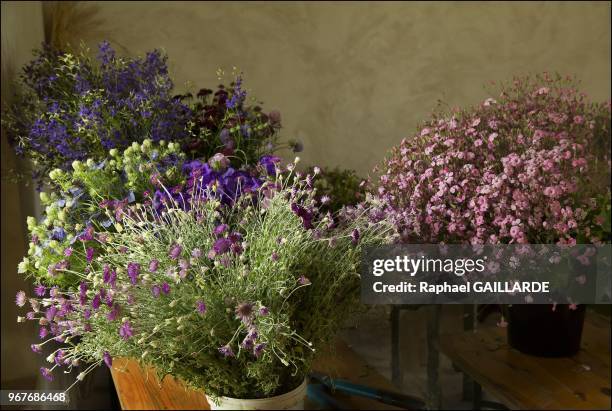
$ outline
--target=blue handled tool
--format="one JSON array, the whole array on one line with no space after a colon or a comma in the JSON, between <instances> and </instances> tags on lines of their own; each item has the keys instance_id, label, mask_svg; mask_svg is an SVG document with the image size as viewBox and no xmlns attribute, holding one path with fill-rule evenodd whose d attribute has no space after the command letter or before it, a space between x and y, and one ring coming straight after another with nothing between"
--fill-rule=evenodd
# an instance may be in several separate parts
<instances>
[{"instance_id":1,"label":"blue handled tool","mask_svg":"<svg viewBox=\"0 0 612 411\"><path fill-rule=\"evenodd\" d=\"M368 398L390 405L405 409L414 410L425 409L425 404L421 399L411 396L400 394L393 392L356 384L340 379L333 379L323 374L317 373L310 373L310 382L308 394L311 399L318 402L322 405L334 409L346 409L341 402L329 395L330 391L334 391L341 392L346 394Z\"/></svg>"}]
</instances>

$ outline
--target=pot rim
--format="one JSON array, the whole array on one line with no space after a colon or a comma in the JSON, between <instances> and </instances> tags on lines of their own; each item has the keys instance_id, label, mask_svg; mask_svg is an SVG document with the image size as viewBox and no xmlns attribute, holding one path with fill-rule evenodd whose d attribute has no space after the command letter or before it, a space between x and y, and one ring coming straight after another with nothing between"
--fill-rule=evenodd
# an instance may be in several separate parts
<instances>
[{"instance_id":1,"label":"pot rim","mask_svg":"<svg viewBox=\"0 0 612 411\"><path fill-rule=\"evenodd\" d=\"M248 402L257 404L258 403L268 402L271 400L278 400L290 397L295 397L302 392L305 397L308 383L308 378L306 377L300 385L294 389L288 392L276 396L261 398L250 399L246 398L246 399L230 397L222 396L216 397L218 400L218 402ZM211 397L206 395L207 400L212 401Z\"/></svg>"}]
</instances>

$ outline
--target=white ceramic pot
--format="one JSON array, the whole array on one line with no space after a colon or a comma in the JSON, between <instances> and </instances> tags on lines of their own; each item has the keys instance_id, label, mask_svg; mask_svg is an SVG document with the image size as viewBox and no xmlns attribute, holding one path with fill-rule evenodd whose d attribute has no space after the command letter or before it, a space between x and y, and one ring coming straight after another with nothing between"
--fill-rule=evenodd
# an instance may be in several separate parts
<instances>
[{"instance_id":1,"label":"white ceramic pot","mask_svg":"<svg viewBox=\"0 0 612 411\"><path fill-rule=\"evenodd\" d=\"M227 397L222 397L218 398L218 404L207 397L211 410L304 410L304 402L306 397L307 387L307 379L302 384L295 389L287 393L281 395L268 398L256 399L239 399Z\"/></svg>"}]
</instances>

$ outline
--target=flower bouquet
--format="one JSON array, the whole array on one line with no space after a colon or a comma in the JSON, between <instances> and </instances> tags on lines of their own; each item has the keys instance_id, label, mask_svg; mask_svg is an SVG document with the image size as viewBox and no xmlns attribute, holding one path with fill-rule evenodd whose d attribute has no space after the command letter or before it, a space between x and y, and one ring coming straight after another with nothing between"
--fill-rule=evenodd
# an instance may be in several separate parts
<instances>
[{"instance_id":1,"label":"flower bouquet","mask_svg":"<svg viewBox=\"0 0 612 411\"><path fill-rule=\"evenodd\" d=\"M403 140L384 164L378 191L386 205L386 211L400 232L403 242L461 244L556 244L565 246L610 242L610 102L600 104L592 103L576 90L574 80L544 74L534 78L516 78L511 85L504 86L498 99L488 98L479 106L446 114L437 112L413 138ZM552 347L564 338L557 338L560 332L545 324L563 325L582 321L565 321L568 315L560 320L541 321L535 327L545 331L527 338L541 348L519 347L526 351L552 352ZM559 316L567 308L575 311L576 305L553 307ZM511 331L519 323L517 319L510 322ZM559 350L567 352L578 349L574 343L572 350Z\"/></svg>"},{"instance_id":2,"label":"flower bouquet","mask_svg":"<svg viewBox=\"0 0 612 411\"><path fill-rule=\"evenodd\" d=\"M121 154L113 153L109 162L102 166L93 161L76 164L71 178L58 169L51 177L68 193L73 193L76 184L93 199L88 208L89 219L71 233L50 246L62 260L53 264L49 276L68 276L73 280L50 288L40 283L29 300L22 291L17 296L17 305L30 307L23 320L37 321L42 342L31 346L35 352L52 339L63 344L47 359L53 364L40 370L47 379L59 368L70 370L82 364L92 364L77 374L81 381L94 366L104 363L109 367L114 357L132 357L154 366L160 375L172 374L196 389L204 389L211 398L229 397L253 399L279 395L295 389L304 381L316 350L324 347L344 320L358 306L360 254L363 247L389 242L392 228L381 218L381 211L364 203L335 215L319 213L312 176L298 174L293 163L283 171L277 158L267 156L251 171L235 170L227 157L219 153L207 162L185 160L176 172L163 171L163 159L175 154L173 145L146 140ZM130 167L130 190L152 185L149 191L119 204L100 199L114 188L112 178L118 167ZM44 276L26 259L19 270L29 275ZM58 194L52 194L49 201L65 205ZM57 213L50 208L47 216Z\"/></svg>"}]
</instances>

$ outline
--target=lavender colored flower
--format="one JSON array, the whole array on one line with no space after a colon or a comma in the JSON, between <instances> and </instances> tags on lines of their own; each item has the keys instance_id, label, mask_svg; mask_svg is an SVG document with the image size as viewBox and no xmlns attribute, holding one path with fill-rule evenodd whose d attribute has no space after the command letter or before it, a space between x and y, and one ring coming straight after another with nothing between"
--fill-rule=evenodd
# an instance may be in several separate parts
<instances>
[{"instance_id":1,"label":"lavender colored flower","mask_svg":"<svg viewBox=\"0 0 612 411\"><path fill-rule=\"evenodd\" d=\"M157 271L159 265L159 261L156 259L154 259L150 261L149 266L149 271L153 273Z\"/></svg>"},{"instance_id":2,"label":"lavender colored flower","mask_svg":"<svg viewBox=\"0 0 612 411\"><path fill-rule=\"evenodd\" d=\"M193 258L200 258L202 256L202 252L200 248L194 248L191 254Z\"/></svg>"},{"instance_id":3,"label":"lavender colored flower","mask_svg":"<svg viewBox=\"0 0 612 411\"><path fill-rule=\"evenodd\" d=\"M197 310L199 314L205 314L205 313L207 309L206 305L203 301L199 300L196 303L196 310Z\"/></svg>"},{"instance_id":4,"label":"lavender colored flower","mask_svg":"<svg viewBox=\"0 0 612 411\"><path fill-rule=\"evenodd\" d=\"M109 351L105 351L103 354L103 360L107 367L110 368L112 367L112 358L108 352Z\"/></svg>"},{"instance_id":5,"label":"lavender colored flower","mask_svg":"<svg viewBox=\"0 0 612 411\"><path fill-rule=\"evenodd\" d=\"M169 257L176 260L181 254L182 250L182 246L178 244L174 244L170 249L169 253Z\"/></svg>"},{"instance_id":6,"label":"lavender colored flower","mask_svg":"<svg viewBox=\"0 0 612 411\"><path fill-rule=\"evenodd\" d=\"M132 262L129 262L127 268L128 275L130 279L130 281L132 285L136 285L138 280L138 277L140 273L140 264Z\"/></svg>"},{"instance_id":7,"label":"lavender colored flower","mask_svg":"<svg viewBox=\"0 0 612 411\"><path fill-rule=\"evenodd\" d=\"M275 262L279 260L279 256L278 253L274 252L273 252L271 256L272 261L276 261Z\"/></svg>"},{"instance_id":8,"label":"lavender colored flower","mask_svg":"<svg viewBox=\"0 0 612 411\"><path fill-rule=\"evenodd\" d=\"M31 348L32 352L37 353L41 353L42 351L41 346L38 344L31 344Z\"/></svg>"},{"instance_id":9,"label":"lavender colored flower","mask_svg":"<svg viewBox=\"0 0 612 411\"><path fill-rule=\"evenodd\" d=\"M235 355L232 349L229 345L225 345L221 347L217 350L225 357L234 357Z\"/></svg>"},{"instance_id":10,"label":"lavender colored flower","mask_svg":"<svg viewBox=\"0 0 612 411\"><path fill-rule=\"evenodd\" d=\"M298 282L301 285L307 285L311 284L310 280L306 277L303 275L299 277Z\"/></svg>"},{"instance_id":11,"label":"lavender colored flower","mask_svg":"<svg viewBox=\"0 0 612 411\"><path fill-rule=\"evenodd\" d=\"M229 226L226 224L220 224L215 227L213 233L216 236L214 237L219 237L229 230Z\"/></svg>"},{"instance_id":12,"label":"lavender colored flower","mask_svg":"<svg viewBox=\"0 0 612 411\"><path fill-rule=\"evenodd\" d=\"M17 306L22 307L25 305L27 300L26 295L24 291L18 291L16 294L15 302Z\"/></svg>"},{"instance_id":13,"label":"lavender colored flower","mask_svg":"<svg viewBox=\"0 0 612 411\"><path fill-rule=\"evenodd\" d=\"M259 315L262 316L268 316L270 312L268 308L264 306L263 306L259 308Z\"/></svg>"},{"instance_id":14,"label":"lavender colored flower","mask_svg":"<svg viewBox=\"0 0 612 411\"><path fill-rule=\"evenodd\" d=\"M98 310L101 304L101 298L99 294L96 294L92 300L92 307L94 310Z\"/></svg>"},{"instance_id":15,"label":"lavender colored flower","mask_svg":"<svg viewBox=\"0 0 612 411\"><path fill-rule=\"evenodd\" d=\"M71 256L73 252L73 249L70 247L69 247L64 250L64 255L67 257Z\"/></svg>"},{"instance_id":16,"label":"lavender colored flower","mask_svg":"<svg viewBox=\"0 0 612 411\"><path fill-rule=\"evenodd\" d=\"M226 169L230 165L230 161L226 156L221 153L217 153L208 160L208 163L214 171L222 171Z\"/></svg>"},{"instance_id":17,"label":"lavender colored flower","mask_svg":"<svg viewBox=\"0 0 612 411\"><path fill-rule=\"evenodd\" d=\"M39 332L39 338L42 339L46 338L49 333L49 330L45 327L40 327Z\"/></svg>"},{"instance_id":18,"label":"lavender colored flower","mask_svg":"<svg viewBox=\"0 0 612 411\"><path fill-rule=\"evenodd\" d=\"M94 249L90 247L91 248L87 248L86 253L86 258L87 262L91 262L93 259L94 253Z\"/></svg>"},{"instance_id":19,"label":"lavender colored flower","mask_svg":"<svg viewBox=\"0 0 612 411\"><path fill-rule=\"evenodd\" d=\"M107 315L107 319L110 321L114 321L119 317L121 310L121 309L120 305L116 303L117 304L114 304L112 309L111 310Z\"/></svg>"},{"instance_id":20,"label":"lavender colored flower","mask_svg":"<svg viewBox=\"0 0 612 411\"><path fill-rule=\"evenodd\" d=\"M44 297L44 296L46 292L46 288L44 285L40 284L36 286L35 286L34 290L35 294L39 297Z\"/></svg>"},{"instance_id":21,"label":"lavender colored flower","mask_svg":"<svg viewBox=\"0 0 612 411\"><path fill-rule=\"evenodd\" d=\"M133 336L133 329L129 320L127 320L121 324L119 331L119 335L125 340L129 340L128 339Z\"/></svg>"},{"instance_id":22,"label":"lavender colored flower","mask_svg":"<svg viewBox=\"0 0 612 411\"><path fill-rule=\"evenodd\" d=\"M166 282L163 282L161 286L161 289L162 293L166 295L169 294L169 293L171 289L170 285Z\"/></svg>"},{"instance_id":23,"label":"lavender colored flower","mask_svg":"<svg viewBox=\"0 0 612 411\"><path fill-rule=\"evenodd\" d=\"M260 343L255 346L253 350L253 354L258 358L262 355L267 345L267 343Z\"/></svg>"},{"instance_id":24,"label":"lavender colored flower","mask_svg":"<svg viewBox=\"0 0 612 411\"><path fill-rule=\"evenodd\" d=\"M352 242L353 245L357 245L359 241L360 237L360 233L358 229L356 227L352 232L351 236Z\"/></svg>"},{"instance_id":25,"label":"lavender colored flower","mask_svg":"<svg viewBox=\"0 0 612 411\"><path fill-rule=\"evenodd\" d=\"M228 238L218 238L213 245L213 248L212 248L215 253L215 255L218 255L226 253L230 248L232 244L232 241Z\"/></svg>"},{"instance_id":26,"label":"lavender colored flower","mask_svg":"<svg viewBox=\"0 0 612 411\"><path fill-rule=\"evenodd\" d=\"M157 285L155 285L151 287L151 292L154 298L158 298L159 297L161 292L161 288Z\"/></svg>"},{"instance_id":27,"label":"lavender colored flower","mask_svg":"<svg viewBox=\"0 0 612 411\"><path fill-rule=\"evenodd\" d=\"M92 313L90 309L87 309L83 310L83 317L85 320L89 320L91 317Z\"/></svg>"},{"instance_id":28,"label":"lavender colored flower","mask_svg":"<svg viewBox=\"0 0 612 411\"><path fill-rule=\"evenodd\" d=\"M50 369L43 367L41 367L40 370L41 375L47 380L49 381L53 381L53 376Z\"/></svg>"},{"instance_id":29,"label":"lavender colored flower","mask_svg":"<svg viewBox=\"0 0 612 411\"><path fill-rule=\"evenodd\" d=\"M55 306L52 306L48 307L45 314L45 319L46 317L47 321L52 322L54 319L57 313L57 308L53 307Z\"/></svg>"},{"instance_id":30,"label":"lavender colored flower","mask_svg":"<svg viewBox=\"0 0 612 411\"><path fill-rule=\"evenodd\" d=\"M279 157L270 155L266 155L262 157L261 158L259 162L259 163L271 177L276 175L276 166L281 160Z\"/></svg>"}]
</instances>

